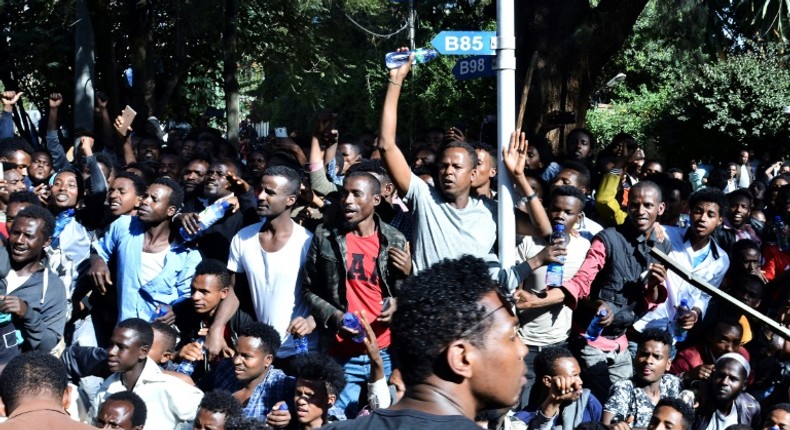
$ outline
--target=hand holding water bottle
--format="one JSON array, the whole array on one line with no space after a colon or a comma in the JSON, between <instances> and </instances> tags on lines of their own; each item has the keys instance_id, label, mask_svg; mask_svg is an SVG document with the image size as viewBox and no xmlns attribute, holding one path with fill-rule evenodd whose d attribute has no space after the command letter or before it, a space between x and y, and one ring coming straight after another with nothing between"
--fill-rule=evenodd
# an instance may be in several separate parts
<instances>
[{"instance_id":1,"label":"hand holding water bottle","mask_svg":"<svg viewBox=\"0 0 790 430\"><path fill-rule=\"evenodd\" d=\"M266 417L266 424L273 428L283 428L287 427L291 420L291 414L285 401L280 401L275 404L270 412Z\"/></svg>"},{"instance_id":2,"label":"hand holding water bottle","mask_svg":"<svg viewBox=\"0 0 790 430\"><path fill-rule=\"evenodd\" d=\"M310 334L315 329L316 325L314 318L311 315L306 318L302 317L298 317L291 321L287 329L287 332L297 336L306 336Z\"/></svg>"},{"instance_id":3,"label":"hand holding water bottle","mask_svg":"<svg viewBox=\"0 0 790 430\"><path fill-rule=\"evenodd\" d=\"M204 357L203 352L203 342L195 341L185 345L179 350L177 354L179 358L183 361L191 361L191 362L203 360Z\"/></svg>"},{"instance_id":4,"label":"hand holding water bottle","mask_svg":"<svg viewBox=\"0 0 790 430\"><path fill-rule=\"evenodd\" d=\"M687 331L693 328L698 320L698 313L693 310L693 301L687 299L683 299L676 312L676 321L679 327L683 330ZM682 305L685 300L686 304L686 309Z\"/></svg>"},{"instance_id":5,"label":"hand holding water bottle","mask_svg":"<svg viewBox=\"0 0 790 430\"><path fill-rule=\"evenodd\" d=\"M409 56L409 61L406 62L399 67L390 69L389 72L389 80L390 86L402 87L403 82L411 69L414 58L414 54L412 52ZM396 52L402 53L409 52L409 48L401 47Z\"/></svg>"},{"instance_id":6,"label":"hand holding water bottle","mask_svg":"<svg viewBox=\"0 0 790 430\"><path fill-rule=\"evenodd\" d=\"M345 339L350 339L358 343L362 343L365 338L364 328L360 322L359 318L355 313L348 312L341 315L339 324L338 335Z\"/></svg>"},{"instance_id":7,"label":"hand holding water bottle","mask_svg":"<svg viewBox=\"0 0 790 430\"><path fill-rule=\"evenodd\" d=\"M603 327L605 327L609 325L613 322L614 318L614 313L608 303L602 300L598 300L596 303L597 307L596 314L600 315L602 311L605 311L606 315L599 319L598 323Z\"/></svg>"},{"instance_id":8,"label":"hand holding water bottle","mask_svg":"<svg viewBox=\"0 0 790 430\"><path fill-rule=\"evenodd\" d=\"M175 315L171 305L165 304L159 304L150 319L150 322L158 321L170 325L175 323Z\"/></svg>"}]
</instances>

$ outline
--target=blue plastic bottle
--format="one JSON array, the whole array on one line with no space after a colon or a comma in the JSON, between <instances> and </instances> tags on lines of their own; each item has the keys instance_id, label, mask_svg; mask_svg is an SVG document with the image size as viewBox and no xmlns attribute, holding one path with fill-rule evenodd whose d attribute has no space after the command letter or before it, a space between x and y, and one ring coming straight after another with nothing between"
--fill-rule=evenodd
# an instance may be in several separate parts
<instances>
[{"instance_id":1,"label":"blue plastic bottle","mask_svg":"<svg viewBox=\"0 0 790 430\"><path fill-rule=\"evenodd\" d=\"M687 336L687 331L683 329L680 320L682 319L691 312L691 308L689 307L687 299L682 299L677 309L675 318L672 329L674 338L676 343L684 342Z\"/></svg>"},{"instance_id":2,"label":"blue plastic bottle","mask_svg":"<svg viewBox=\"0 0 790 430\"><path fill-rule=\"evenodd\" d=\"M342 325L349 329L354 330L359 332L359 334L353 337L352 340L358 343L362 343L366 337L364 328L357 317L352 313L344 313Z\"/></svg>"},{"instance_id":3,"label":"blue plastic bottle","mask_svg":"<svg viewBox=\"0 0 790 430\"><path fill-rule=\"evenodd\" d=\"M563 281L563 265L558 263L550 263L547 269L545 280L546 286L561 286ZM550 238L550 244L553 244L556 239L561 239L565 240L565 234L564 225L560 224L554 226L554 230ZM564 261L564 257L560 258Z\"/></svg>"},{"instance_id":4,"label":"blue plastic bottle","mask_svg":"<svg viewBox=\"0 0 790 430\"><path fill-rule=\"evenodd\" d=\"M154 314L150 317L149 322L153 322L158 318L162 317L166 315L170 308L170 305L164 304L160 304Z\"/></svg>"},{"instance_id":5,"label":"blue plastic bottle","mask_svg":"<svg viewBox=\"0 0 790 430\"><path fill-rule=\"evenodd\" d=\"M419 48L414 51L400 52L391 52L385 55L385 62L388 69L392 69L397 68L405 64L408 60L411 53L414 52L414 59L412 64L419 64L426 63L437 57L437 53L435 50L427 48Z\"/></svg>"},{"instance_id":6,"label":"blue plastic bottle","mask_svg":"<svg viewBox=\"0 0 790 430\"><path fill-rule=\"evenodd\" d=\"M183 360L178 366L176 370L178 372L189 376L194 372L195 368L195 362L188 360ZM201 345L201 347L204 343L205 339L202 336L195 341Z\"/></svg>"},{"instance_id":7,"label":"blue plastic bottle","mask_svg":"<svg viewBox=\"0 0 790 430\"><path fill-rule=\"evenodd\" d=\"M206 229L215 223L224 216L225 213L230 206L229 202L225 200L218 200L207 207L198 215L199 219L200 229L196 234L191 235L187 233L185 229L182 226L179 231L185 242L192 241L202 234Z\"/></svg>"},{"instance_id":8,"label":"blue plastic bottle","mask_svg":"<svg viewBox=\"0 0 790 430\"><path fill-rule=\"evenodd\" d=\"M308 354L309 350L309 344L307 336L303 336L295 337L293 338L296 352L296 355L300 356Z\"/></svg>"},{"instance_id":9,"label":"blue plastic bottle","mask_svg":"<svg viewBox=\"0 0 790 430\"><path fill-rule=\"evenodd\" d=\"M600 325L600 320L607 315L607 311L604 309L594 316L589 325L585 333L585 337L589 340L595 340L599 337L603 330L603 326Z\"/></svg>"}]
</instances>

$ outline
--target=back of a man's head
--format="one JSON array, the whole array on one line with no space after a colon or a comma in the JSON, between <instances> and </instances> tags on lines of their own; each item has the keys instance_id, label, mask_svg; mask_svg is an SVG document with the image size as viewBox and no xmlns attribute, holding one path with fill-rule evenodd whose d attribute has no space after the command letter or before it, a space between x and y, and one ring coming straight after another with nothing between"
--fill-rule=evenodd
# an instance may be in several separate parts
<instances>
[{"instance_id":1,"label":"back of a man's head","mask_svg":"<svg viewBox=\"0 0 790 430\"><path fill-rule=\"evenodd\" d=\"M398 358L403 379L407 387L424 382L433 373L442 353L451 342L464 338L475 344L482 343L482 336L488 326L480 323L487 311L479 302L483 295L497 288L496 282L491 279L486 263L481 259L466 255L456 260L444 260L421 272L407 281L402 291L392 323L392 345Z\"/></svg>"},{"instance_id":2,"label":"back of a man's head","mask_svg":"<svg viewBox=\"0 0 790 430\"><path fill-rule=\"evenodd\" d=\"M61 361L50 354L38 351L34 351L16 356L10 361L3 371L2 376L2 387L1 396L6 408L7 415L11 413L26 400L48 400L60 404L67 386L68 378L65 366Z\"/></svg>"}]
</instances>

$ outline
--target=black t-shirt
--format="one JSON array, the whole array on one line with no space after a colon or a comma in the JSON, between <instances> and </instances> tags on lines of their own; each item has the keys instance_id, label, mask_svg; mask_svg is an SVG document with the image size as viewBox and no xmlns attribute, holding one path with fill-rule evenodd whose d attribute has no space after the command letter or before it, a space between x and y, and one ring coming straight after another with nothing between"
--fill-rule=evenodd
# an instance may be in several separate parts
<instances>
[{"instance_id":1,"label":"black t-shirt","mask_svg":"<svg viewBox=\"0 0 790 430\"><path fill-rule=\"evenodd\" d=\"M461 415L453 415L447 416L430 414L414 410L397 410L379 409L367 416L335 423L323 428L334 430L351 429L371 429L426 430L424 429L439 430L443 429L450 430L476 430L480 429L474 422Z\"/></svg>"}]
</instances>

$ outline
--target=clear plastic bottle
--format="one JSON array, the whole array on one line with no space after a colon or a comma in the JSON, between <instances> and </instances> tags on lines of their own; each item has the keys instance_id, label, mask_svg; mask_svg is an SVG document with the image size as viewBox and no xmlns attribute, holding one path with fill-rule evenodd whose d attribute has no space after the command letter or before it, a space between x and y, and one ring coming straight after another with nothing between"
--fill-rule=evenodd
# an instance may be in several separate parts
<instances>
[{"instance_id":1,"label":"clear plastic bottle","mask_svg":"<svg viewBox=\"0 0 790 430\"><path fill-rule=\"evenodd\" d=\"M366 337L365 330L358 318L352 313L348 312L344 314L343 319L342 325L347 328L353 330L357 331L360 333L351 339L358 343L362 343Z\"/></svg>"},{"instance_id":2,"label":"clear plastic bottle","mask_svg":"<svg viewBox=\"0 0 790 430\"><path fill-rule=\"evenodd\" d=\"M603 326L600 325L600 320L607 315L607 311L604 309L595 315L591 321L585 333L585 337L589 340L595 340L599 337L603 330Z\"/></svg>"},{"instance_id":3,"label":"clear plastic bottle","mask_svg":"<svg viewBox=\"0 0 790 430\"><path fill-rule=\"evenodd\" d=\"M178 372L190 376L192 375L195 369L195 365L194 361L184 360L178 366L176 370ZM203 346L205 338L201 337L196 340L196 342Z\"/></svg>"},{"instance_id":4,"label":"clear plastic bottle","mask_svg":"<svg viewBox=\"0 0 790 430\"><path fill-rule=\"evenodd\" d=\"M674 339L676 343L684 342L687 336L687 331L682 328L681 320L687 315L692 312L687 299L682 299L676 311L676 315L673 323L672 330Z\"/></svg>"},{"instance_id":5,"label":"clear plastic bottle","mask_svg":"<svg viewBox=\"0 0 790 430\"><path fill-rule=\"evenodd\" d=\"M547 268L545 280L546 286L561 286L563 281L563 264L557 263L550 263ZM554 226L554 230L550 238L550 244L553 244L556 239L561 239L565 240L565 234L564 225L560 224ZM560 258L564 261L564 257Z\"/></svg>"},{"instance_id":6,"label":"clear plastic bottle","mask_svg":"<svg viewBox=\"0 0 790 430\"><path fill-rule=\"evenodd\" d=\"M295 336L293 337L296 354L298 356L306 355L309 351L309 344L307 336L301 336L297 337Z\"/></svg>"},{"instance_id":7,"label":"clear plastic bottle","mask_svg":"<svg viewBox=\"0 0 790 430\"><path fill-rule=\"evenodd\" d=\"M185 229L182 226L179 231L185 242L192 241L202 234L206 229L215 223L224 216L225 213L230 206L230 203L226 200L218 200L207 207L198 215L200 227L200 231L195 234L191 235L187 233Z\"/></svg>"},{"instance_id":8,"label":"clear plastic bottle","mask_svg":"<svg viewBox=\"0 0 790 430\"><path fill-rule=\"evenodd\" d=\"M790 251L790 238L786 235L785 230L785 225L783 221L781 216L777 215L774 219L774 232L776 236L776 242L781 251Z\"/></svg>"},{"instance_id":9,"label":"clear plastic bottle","mask_svg":"<svg viewBox=\"0 0 790 430\"><path fill-rule=\"evenodd\" d=\"M385 55L385 62L388 69L392 69L397 68L403 65L408 61L409 55L413 52L414 54L414 59L412 64L419 64L426 63L437 57L437 53L435 50L428 48L419 48L414 51L401 52L391 52Z\"/></svg>"}]
</instances>

